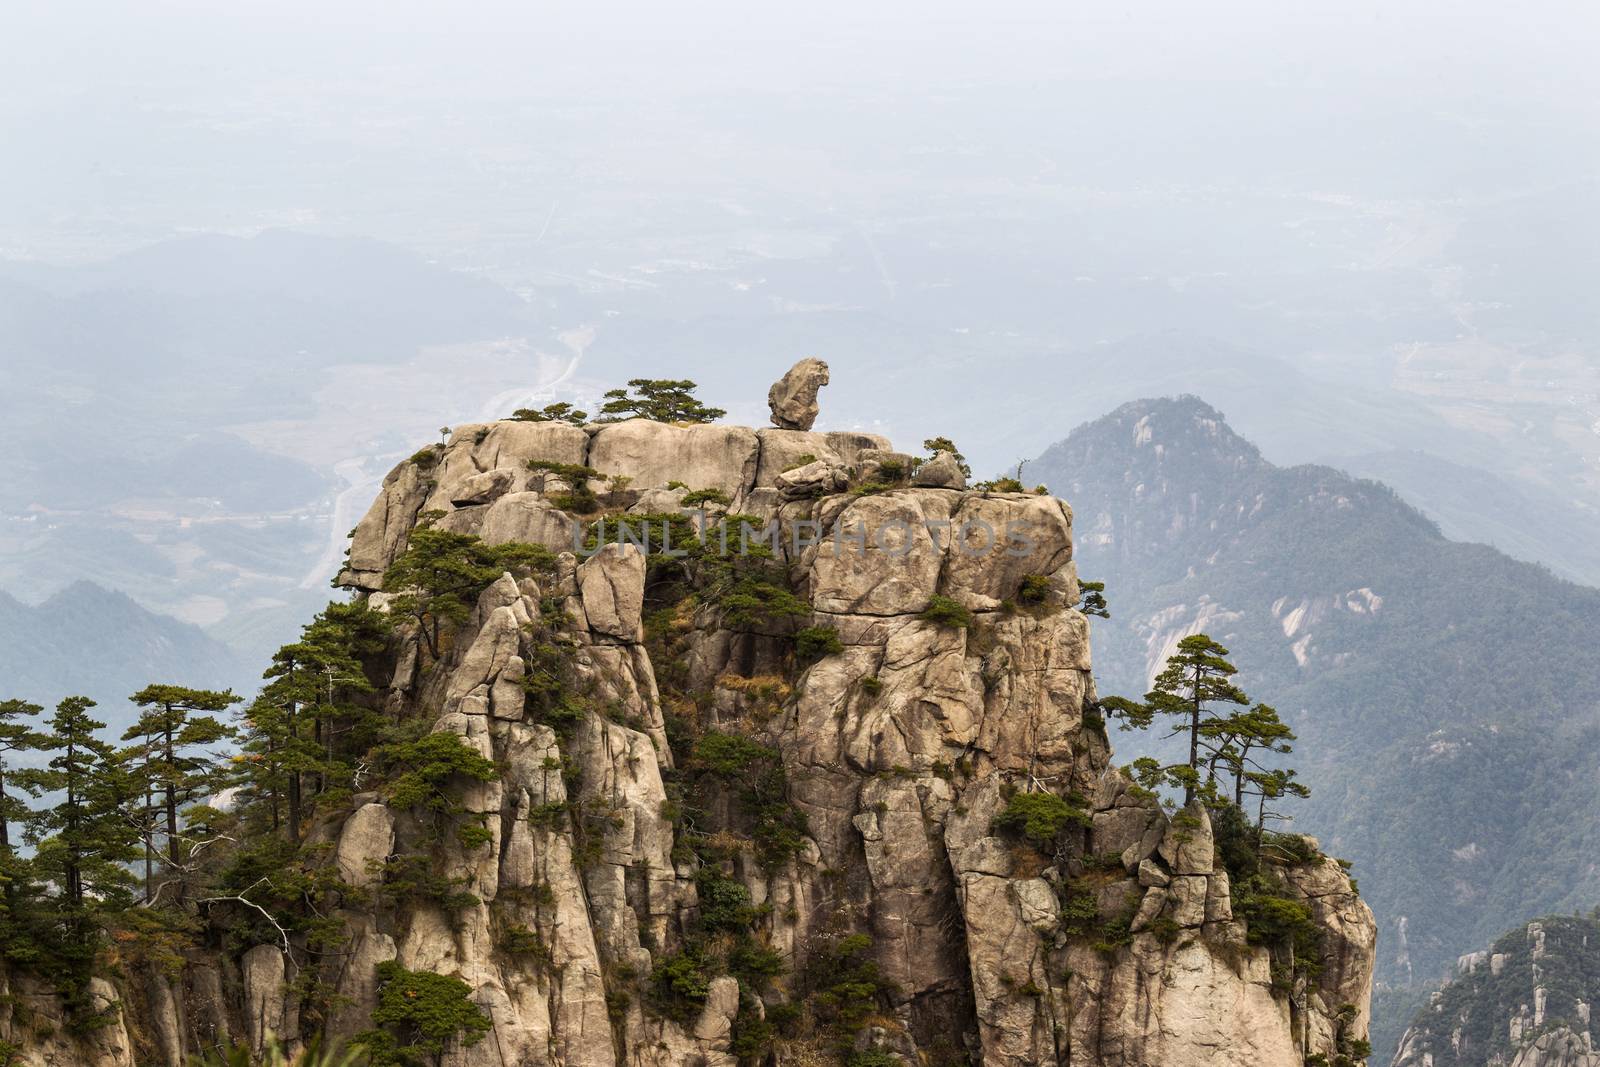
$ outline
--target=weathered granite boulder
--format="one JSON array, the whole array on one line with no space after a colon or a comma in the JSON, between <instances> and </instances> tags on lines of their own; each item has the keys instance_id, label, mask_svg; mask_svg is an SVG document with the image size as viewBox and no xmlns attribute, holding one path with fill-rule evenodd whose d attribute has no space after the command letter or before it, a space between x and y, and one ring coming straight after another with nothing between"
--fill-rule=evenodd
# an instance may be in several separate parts
<instances>
[{"instance_id":1,"label":"weathered granite boulder","mask_svg":"<svg viewBox=\"0 0 1600 1067\"><path fill-rule=\"evenodd\" d=\"M887 448L862 448L857 454L855 462L859 479L866 483L880 483L897 486L910 483L913 469L917 464L914 456Z\"/></svg>"},{"instance_id":2,"label":"weathered granite boulder","mask_svg":"<svg viewBox=\"0 0 1600 1067\"><path fill-rule=\"evenodd\" d=\"M603 547L579 566L577 572L579 592L589 630L596 634L629 642L642 640L642 615L646 574L645 559L638 546L611 544Z\"/></svg>"},{"instance_id":3,"label":"weathered granite boulder","mask_svg":"<svg viewBox=\"0 0 1600 1067\"><path fill-rule=\"evenodd\" d=\"M759 486L775 485L779 475L815 460L846 467L850 466L830 439L833 435L816 432L766 428L756 430L760 452L755 484Z\"/></svg>"},{"instance_id":4,"label":"weathered granite boulder","mask_svg":"<svg viewBox=\"0 0 1600 1067\"><path fill-rule=\"evenodd\" d=\"M357 889L369 887L381 879L381 867L392 851L394 843L394 815L384 803L369 802L356 809L345 822L339 835L335 859L342 881Z\"/></svg>"},{"instance_id":5,"label":"weathered granite boulder","mask_svg":"<svg viewBox=\"0 0 1600 1067\"><path fill-rule=\"evenodd\" d=\"M956 489L966 489L966 476L955 456L945 451L938 451L929 459L919 465L912 478L912 484L921 487Z\"/></svg>"},{"instance_id":6,"label":"weathered granite boulder","mask_svg":"<svg viewBox=\"0 0 1600 1067\"><path fill-rule=\"evenodd\" d=\"M470 476L451 491L451 504L456 507L490 503L511 491L516 483L524 476L524 472L508 467L499 467Z\"/></svg>"},{"instance_id":7,"label":"weathered granite boulder","mask_svg":"<svg viewBox=\"0 0 1600 1067\"><path fill-rule=\"evenodd\" d=\"M842 465L821 460L817 460L776 475L775 485L782 498L791 500L816 497L843 490L848 484L850 475Z\"/></svg>"},{"instance_id":8,"label":"weathered granite boulder","mask_svg":"<svg viewBox=\"0 0 1600 1067\"><path fill-rule=\"evenodd\" d=\"M670 481L680 482L692 490L717 489L735 498L754 485L760 443L753 429L719 425L677 426L637 419L602 426L594 436L587 463L604 477L621 476L629 478L634 489L643 490L665 486Z\"/></svg>"},{"instance_id":9,"label":"weathered granite boulder","mask_svg":"<svg viewBox=\"0 0 1600 1067\"><path fill-rule=\"evenodd\" d=\"M773 424L782 429L809 431L814 424L819 411L817 396L819 390L829 382L829 369L826 363L813 357L799 361L769 390L768 399Z\"/></svg>"},{"instance_id":10,"label":"weathered granite boulder","mask_svg":"<svg viewBox=\"0 0 1600 1067\"><path fill-rule=\"evenodd\" d=\"M1213 871L1214 851L1214 840L1209 816L1203 804L1198 798L1173 817L1158 849L1159 856L1169 869L1180 875L1205 875Z\"/></svg>"},{"instance_id":11,"label":"weathered granite boulder","mask_svg":"<svg viewBox=\"0 0 1600 1067\"><path fill-rule=\"evenodd\" d=\"M575 519L559 509L541 494L533 492L518 492L501 496L478 515L467 517L469 521L460 525L461 532L475 532L488 544L495 545L515 542L539 544L556 551L567 551L572 549L578 527ZM458 528L448 515L443 525L447 528Z\"/></svg>"}]
</instances>

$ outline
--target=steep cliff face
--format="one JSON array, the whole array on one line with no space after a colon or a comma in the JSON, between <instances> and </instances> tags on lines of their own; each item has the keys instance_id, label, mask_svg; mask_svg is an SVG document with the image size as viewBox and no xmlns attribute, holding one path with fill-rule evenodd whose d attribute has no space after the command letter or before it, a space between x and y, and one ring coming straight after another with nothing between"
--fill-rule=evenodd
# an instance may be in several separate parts
<instances>
[{"instance_id":1,"label":"steep cliff face","mask_svg":"<svg viewBox=\"0 0 1600 1067\"><path fill-rule=\"evenodd\" d=\"M448 1044L449 1067L498 1067L840 1062L1139 1067L1297 1067L1316 1055L1334 1063L1364 1037L1376 932L1341 866L1318 854L1275 870L1288 898L1302 902L1316 923L1316 967L1295 967L1233 912L1234 896L1203 807L1170 815L1113 767L1091 677L1088 622L1078 611L1070 509L1055 497L962 489L959 472L904 479L911 462L872 435L630 421L597 427L515 422L458 427L445 448L397 467L356 532L343 581L382 610L395 604L382 579L421 522L495 543L534 542L560 553L550 573L495 580L434 656L405 626L375 669L385 710L458 736L500 768L495 780L467 785L456 820L483 833L437 835L381 792L360 793L313 829L341 883L338 951L321 956L293 940L198 952L180 981L147 976L128 991L136 1035L81 1062L124 1067L134 1044L167 1065L222 1039L300 1044L321 1031L344 1039L372 1026L381 963L462 978L493 1027L481 1042ZM692 491L712 530L776 523L775 563L804 614L762 615L662 550L593 539L595 515L573 515L574 464L610 479L596 506L609 520L664 521ZM451 907L389 892L397 859L411 857L464 892ZM549 669L554 647L565 684L585 694L584 713L558 719L535 712L530 679ZM1032 792L1061 797L1065 820L1045 835L1012 828L1013 798ZM797 652L797 631L834 636ZM22 1064L67 1063L27 1050ZM739 757L714 757L708 738Z\"/></svg>"},{"instance_id":2,"label":"steep cliff face","mask_svg":"<svg viewBox=\"0 0 1600 1067\"><path fill-rule=\"evenodd\" d=\"M1600 1000L1600 917L1551 916L1525 925L1503 936L1488 950L1468 954L1458 960L1456 977L1434 996L1402 1038L1393 1067L1600 1067L1600 1057L1591 1026L1592 1006Z\"/></svg>"}]
</instances>

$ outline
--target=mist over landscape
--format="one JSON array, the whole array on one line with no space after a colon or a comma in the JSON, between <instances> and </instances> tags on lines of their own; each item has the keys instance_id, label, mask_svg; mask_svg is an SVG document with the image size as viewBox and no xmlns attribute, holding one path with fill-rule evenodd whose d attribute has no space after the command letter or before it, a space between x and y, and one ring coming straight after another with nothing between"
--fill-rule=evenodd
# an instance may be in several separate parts
<instances>
[{"instance_id":1,"label":"mist over landscape","mask_svg":"<svg viewBox=\"0 0 1600 1067\"><path fill-rule=\"evenodd\" d=\"M330 585L385 478L454 429L565 401L593 413L629 379L692 379L725 424L765 427L768 387L803 356L831 371L815 430L878 435L921 457L943 435L963 452L974 478L1043 483L1073 507L1078 574L1107 582L1111 617L1092 619L1097 692L1140 698L1184 636L1205 631L1232 649L1251 697L1273 704L1301 736L1296 827L1353 864L1378 928L1372 1064L1388 1064L1429 996L1462 959L1547 913L1585 914L1600 905L1600 682L1590 644L1600 619L1600 18L1570 4L824 5L24 4L0 16L0 695L46 705L77 693L118 733L140 715L127 696L153 681L229 689L249 698L276 651L333 598ZM1500 1037L1531 992L1449 1003L1469 1035L1494 1042L1546 1034L1543 996L1513 1037ZM1442 1067L1487 1064L1420 1027L1410 1049ZM1169 749L1109 730L1117 764ZM1585 1066L1595 1060L1515 1059L1516 1067Z\"/></svg>"}]
</instances>

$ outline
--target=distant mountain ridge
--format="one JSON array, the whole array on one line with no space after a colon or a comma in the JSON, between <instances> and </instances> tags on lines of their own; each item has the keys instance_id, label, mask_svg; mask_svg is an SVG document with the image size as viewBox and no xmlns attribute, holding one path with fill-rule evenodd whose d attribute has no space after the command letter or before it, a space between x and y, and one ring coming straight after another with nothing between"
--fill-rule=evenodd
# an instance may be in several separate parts
<instances>
[{"instance_id":1,"label":"distant mountain ridge","mask_svg":"<svg viewBox=\"0 0 1600 1067\"><path fill-rule=\"evenodd\" d=\"M1589 585L1600 583L1600 541L1591 534L1600 522L1600 514L1581 502L1537 485L1496 476L1481 467L1466 466L1417 450L1391 450L1327 459L1328 465L1396 487L1406 498L1437 522L1446 536L1458 540L1484 540L1518 559L1545 562L1563 577Z\"/></svg>"},{"instance_id":2,"label":"distant mountain ridge","mask_svg":"<svg viewBox=\"0 0 1600 1067\"><path fill-rule=\"evenodd\" d=\"M1045 482L1075 506L1081 574L1106 581L1113 617L1095 628L1096 672L1103 693L1142 694L1152 671L1182 636L1202 629L1232 648L1246 691L1277 706L1302 737L1293 761L1315 790L1297 824L1351 861L1380 922L1379 977L1392 983L1437 979L1461 955L1532 915L1591 907L1600 900L1600 783L1593 771L1600 748L1600 670L1592 640L1600 628L1600 590L1579 586L1485 546L1448 541L1431 521L1383 485L1322 466L1276 467L1229 428L1222 414L1195 397L1133 402L1079 429L1028 466L1028 478ZM1373 1038L1381 1053L1406 1020L1379 1018Z\"/></svg>"},{"instance_id":3,"label":"distant mountain ridge","mask_svg":"<svg viewBox=\"0 0 1600 1067\"><path fill-rule=\"evenodd\" d=\"M82 694L99 702L95 715L114 727L134 717L126 697L151 682L169 682L207 688L245 687L259 677L260 666L245 663L243 657L195 626L145 609L127 595L82 580L63 589L37 605L28 605L0 590L0 699L18 698L49 706L65 695Z\"/></svg>"}]
</instances>

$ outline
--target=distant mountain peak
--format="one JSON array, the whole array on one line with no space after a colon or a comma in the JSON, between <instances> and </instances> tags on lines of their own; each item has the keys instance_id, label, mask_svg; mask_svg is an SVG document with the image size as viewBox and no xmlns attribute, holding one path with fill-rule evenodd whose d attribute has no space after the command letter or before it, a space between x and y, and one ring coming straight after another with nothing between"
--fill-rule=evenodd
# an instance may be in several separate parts
<instances>
[{"instance_id":1,"label":"distant mountain peak","mask_svg":"<svg viewBox=\"0 0 1600 1067\"><path fill-rule=\"evenodd\" d=\"M80 578L61 587L49 596L40 606L59 606L116 599L131 601L125 594L101 585L90 579Z\"/></svg>"},{"instance_id":2,"label":"distant mountain peak","mask_svg":"<svg viewBox=\"0 0 1600 1067\"><path fill-rule=\"evenodd\" d=\"M0 676L5 688L0 697L21 697L48 706L70 693L88 696L102 705L101 718L120 729L132 712L124 702L127 695L156 680L218 689L230 686L249 692L258 669L192 623L150 610L125 593L83 578L60 588L36 606L24 603L0 589Z\"/></svg>"},{"instance_id":3,"label":"distant mountain peak","mask_svg":"<svg viewBox=\"0 0 1600 1067\"><path fill-rule=\"evenodd\" d=\"M1173 397L1146 398L1128 402L1102 418L1075 429L1065 442L1130 431L1134 447L1163 453L1175 448L1208 455L1216 459L1253 465L1263 463L1259 449L1232 429L1223 413L1196 395L1183 394Z\"/></svg>"},{"instance_id":4,"label":"distant mountain peak","mask_svg":"<svg viewBox=\"0 0 1600 1067\"><path fill-rule=\"evenodd\" d=\"M1065 439L1048 448L1035 462L1034 472L1078 507L1098 509L1107 501L1096 493L1086 493L1082 478L1090 469L1099 473L1090 480L1102 482L1112 468L1127 491L1146 503L1173 490L1187 494L1193 486L1220 486L1273 469L1254 444L1232 430L1223 413L1196 395L1184 395L1139 399L1123 404L1105 416L1074 429Z\"/></svg>"}]
</instances>

